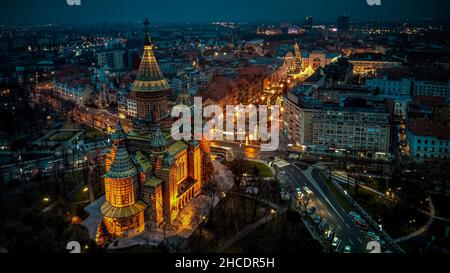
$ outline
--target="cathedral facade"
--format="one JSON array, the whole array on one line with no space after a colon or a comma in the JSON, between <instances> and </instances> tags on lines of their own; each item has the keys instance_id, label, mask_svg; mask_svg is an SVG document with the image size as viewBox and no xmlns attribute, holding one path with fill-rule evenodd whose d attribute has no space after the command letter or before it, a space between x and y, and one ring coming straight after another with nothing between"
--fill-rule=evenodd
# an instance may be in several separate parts
<instances>
[{"instance_id":1,"label":"cathedral facade","mask_svg":"<svg viewBox=\"0 0 450 273\"><path fill-rule=\"evenodd\" d=\"M201 193L203 181L211 174L210 170L212 166L209 160L209 144L205 141L174 141L171 137L169 127L171 123L169 116L168 96L172 90L161 72L153 52L152 42L147 34L144 52L136 80L132 87L131 94L135 98L137 107L137 116L133 122L133 130L125 132L120 122L111 137L113 143L113 147L106 157L106 172L104 176L106 199L101 208L103 220L100 225L102 230L114 237L132 237L138 235L146 229L155 229L171 223L182 209L194 198Z\"/></svg>"}]
</instances>

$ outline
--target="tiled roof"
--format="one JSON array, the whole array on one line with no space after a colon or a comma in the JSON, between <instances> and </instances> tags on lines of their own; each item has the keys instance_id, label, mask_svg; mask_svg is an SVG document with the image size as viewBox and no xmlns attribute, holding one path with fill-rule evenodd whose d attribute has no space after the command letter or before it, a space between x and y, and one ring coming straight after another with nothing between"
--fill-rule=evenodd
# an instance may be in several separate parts
<instances>
[{"instance_id":1,"label":"tiled roof","mask_svg":"<svg viewBox=\"0 0 450 273\"><path fill-rule=\"evenodd\" d=\"M172 166L174 162L174 156L169 152L168 151L165 155L164 160L164 165L167 166Z\"/></svg>"},{"instance_id":2,"label":"tiled roof","mask_svg":"<svg viewBox=\"0 0 450 273\"><path fill-rule=\"evenodd\" d=\"M439 139L450 140L450 126L445 124L436 124L427 118L422 118L424 119L420 119L412 120L409 122L407 127L414 135L419 136L429 136L439 138Z\"/></svg>"},{"instance_id":3,"label":"tiled roof","mask_svg":"<svg viewBox=\"0 0 450 273\"><path fill-rule=\"evenodd\" d=\"M208 85L208 89L206 94L206 98L209 98L215 100L219 100L224 98L228 95L226 94L231 94L236 86L236 85L233 80L233 79L226 77L218 77Z\"/></svg>"},{"instance_id":4,"label":"tiled roof","mask_svg":"<svg viewBox=\"0 0 450 273\"><path fill-rule=\"evenodd\" d=\"M150 42L144 46L144 52L138 72L138 74L132 86L132 90L138 92L155 92L169 90L170 86L167 81L164 77L161 71L154 54L152 49L152 45Z\"/></svg>"},{"instance_id":5,"label":"tiled roof","mask_svg":"<svg viewBox=\"0 0 450 273\"><path fill-rule=\"evenodd\" d=\"M102 205L101 210L102 213L104 217L113 218L124 218L132 216L144 210L147 206L143 201L139 201L134 204L129 206L123 207L115 207L110 204L110 202L106 202Z\"/></svg>"},{"instance_id":6,"label":"tiled roof","mask_svg":"<svg viewBox=\"0 0 450 273\"><path fill-rule=\"evenodd\" d=\"M152 177L148 179L148 180L144 182L144 185L147 186L155 187L159 185L163 182L163 180L158 178L154 176L152 176Z\"/></svg>"},{"instance_id":7,"label":"tiled roof","mask_svg":"<svg viewBox=\"0 0 450 273\"><path fill-rule=\"evenodd\" d=\"M167 140L165 136L163 134L160 128L158 127L152 137L151 142L151 146L154 147L165 147L167 144Z\"/></svg>"},{"instance_id":8,"label":"tiled roof","mask_svg":"<svg viewBox=\"0 0 450 273\"><path fill-rule=\"evenodd\" d=\"M187 144L182 141L178 141L170 145L168 149L168 153L173 156L175 156L179 153L187 148Z\"/></svg>"},{"instance_id":9,"label":"tiled roof","mask_svg":"<svg viewBox=\"0 0 450 273\"><path fill-rule=\"evenodd\" d=\"M119 118L117 126L114 133L111 135L111 139L114 140L121 140L126 139L127 136L123 129Z\"/></svg>"},{"instance_id":10,"label":"tiled roof","mask_svg":"<svg viewBox=\"0 0 450 273\"><path fill-rule=\"evenodd\" d=\"M124 178L132 177L138 173L136 168L133 163L127 150L124 144L122 142L117 146L115 157L113 162L108 172L104 176L107 178L117 179Z\"/></svg>"},{"instance_id":11,"label":"tiled roof","mask_svg":"<svg viewBox=\"0 0 450 273\"><path fill-rule=\"evenodd\" d=\"M267 66L265 65L251 65L240 69L239 73L240 75L259 76L265 76L267 73Z\"/></svg>"},{"instance_id":12,"label":"tiled roof","mask_svg":"<svg viewBox=\"0 0 450 273\"><path fill-rule=\"evenodd\" d=\"M139 170L140 171L145 172L149 172L151 171L153 167L149 159L145 154L140 151L137 151L132 157L134 162L135 162Z\"/></svg>"}]
</instances>

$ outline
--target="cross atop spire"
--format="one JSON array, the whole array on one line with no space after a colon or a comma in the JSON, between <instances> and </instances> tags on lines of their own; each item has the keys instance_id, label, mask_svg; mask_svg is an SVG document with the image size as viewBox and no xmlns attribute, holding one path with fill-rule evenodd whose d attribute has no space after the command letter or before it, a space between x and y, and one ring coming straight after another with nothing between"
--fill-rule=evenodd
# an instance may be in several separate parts
<instances>
[{"instance_id":1,"label":"cross atop spire","mask_svg":"<svg viewBox=\"0 0 450 273\"><path fill-rule=\"evenodd\" d=\"M149 18L145 18L144 22L143 22L145 29L146 36L145 41L146 41L146 45L151 45L151 41L149 33L149 27L150 23L148 19Z\"/></svg>"},{"instance_id":2,"label":"cross atop spire","mask_svg":"<svg viewBox=\"0 0 450 273\"><path fill-rule=\"evenodd\" d=\"M149 18L145 18L144 22L143 23L145 27L145 32L148 33L148 28L150 23L148 19Z\"/></svg>"}]
</instances>

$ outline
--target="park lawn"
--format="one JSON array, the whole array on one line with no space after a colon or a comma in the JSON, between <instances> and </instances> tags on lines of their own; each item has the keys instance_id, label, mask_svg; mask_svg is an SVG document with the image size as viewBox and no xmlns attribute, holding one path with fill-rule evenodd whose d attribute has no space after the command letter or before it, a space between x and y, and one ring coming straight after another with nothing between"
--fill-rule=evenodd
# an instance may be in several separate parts
<instances>
[{"instance_id":1,"label":"park lawn","mask_svg":"<svg viewBox=\"0 0 450 273\"><path fill-rule=\"evenodd\" d=\"M101 131L95 129L89 128L85 128L85 138L86 140L101 139L106 137L107 135Z\"/></svg>"},{"instance_id":2,"label":"park lawn","mask_svg":"<svg viewBox=\"0 0 450 273\"><path fill-rule=\"evenodd\" d=\"M254 167L258 168L259 173L259 177L273 177L275 176L272 171L270 167L263 163L259 162L252 161L246 160L245 162L246 164L245 173L252 173L252 171ZM223 164L229 168L231 168L232 163L230 162L224 161Z\"/></svg>"},{"instance_id":3,"label":"park lawn","mask_svg":"<svg viewBox=\"0 0 450 273\"><path fill-rule=\"evenodd\" d=\"M72 131L60 131L56 132L51 136L49 138L50 141L64 141L70 138L75 135L76 132Z\"/></svg>"},{"instance_id":4,"label":"park lawn","mask_svg":"<svg viewBox=\"0 0 450 273\"><path fill-rule=\"evenodd\" d=\"M259 162L249 161L248 162L248 170L250 170L254 167L256 166L258 168L260 177L274 177L274 175L270 167L265 164Z\"/></svg>"}]
</instances>

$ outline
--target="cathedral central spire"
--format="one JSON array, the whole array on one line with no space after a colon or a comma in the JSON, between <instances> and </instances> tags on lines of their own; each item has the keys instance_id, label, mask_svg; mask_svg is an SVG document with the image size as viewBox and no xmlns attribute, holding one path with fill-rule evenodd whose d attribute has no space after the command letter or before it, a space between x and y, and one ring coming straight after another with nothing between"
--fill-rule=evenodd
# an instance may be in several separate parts
<instances>
[{"instance_id":1,"label":"cathedral central spire","mask_svg":"<svg viewBox=\"0 0 450 273\"><path fill-rule=\"evenodd\" d=\"M168 96L171 92L171 88L168 82L165 78L159 66L153 51L154 46L151 40L148 27L149 27L149 23L148 19L144 19L144 24L146 35L143 54L137 75L131 89L132 95L136 98L137 110L137 118L157 123L163 119L168 115Z\"/></svg>"},{"instance_id":2,"label":"cathedral central spire","mask_svg":"<svg viewBox=\"0 0 450 273\"><path fill-rule=\"evenodd\" d=\"M150 23L148 19L147 18L145 19L143 25L144 23L146 37L145 38L145 44L150 46L151 44L151 40L149 32L149 27Z\"/></svg>"},{"instance_id":3,"label":"cathedral central spire","mask_svg":"<svg viewBox=\"0 0 450 273\"><path fill-rule=\"evenodd\" d=\"M153 50L153 46L148 30L149 22L147 18L144 23L146 34L145 44L144 48L144 52L138 72L137 78L133 84L132 89L137 92L150 92L165 91L171 89L167 81L163 75L158 64L155 56Z\"/></svg>"}]
</instances>

